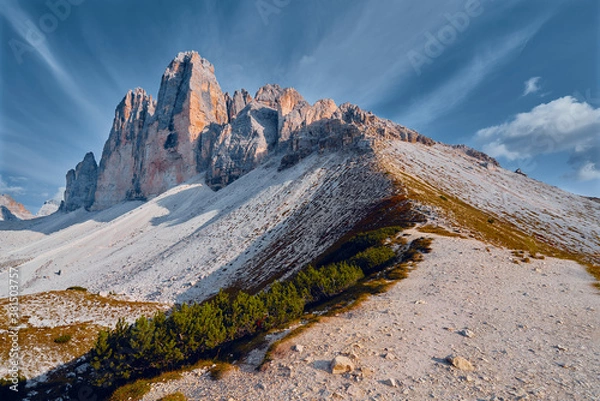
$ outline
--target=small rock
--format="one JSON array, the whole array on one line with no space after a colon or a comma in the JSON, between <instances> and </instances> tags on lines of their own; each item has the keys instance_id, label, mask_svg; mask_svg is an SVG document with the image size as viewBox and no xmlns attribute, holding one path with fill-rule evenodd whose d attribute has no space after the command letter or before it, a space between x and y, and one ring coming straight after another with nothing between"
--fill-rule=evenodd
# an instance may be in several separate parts
<instances>
[{"instance_id":1,"label":"small rock","mask_svg":"<svg viewBox=\"0 0 600 401\"><path fill-rule=\"evenodd\" d=\"M422 300L419 300L415 301L415 304L418 305L422 304L426 304L426 301Z\"/></svg>"},{"instance_id":2,"label":"small rock","mask_svg":"<svg viewBox=\"0 0 600 401\"><path fill-rule=\"evenodd\" d=\"M466 329L460 330L458 333L463 336L469 338L471 338L475 336L475 333L467 328Z\"/></svg>"},{"instance_id":3,"label":"small rock","mask_svg":"<svg viewBox=\"0 0 600 401\"><path fill-rule=\"evenodd\" d=\"M456 368L460 370L467 371L474 371L475 369L473 365L467 360L463 357L450 355L450 356L446 357L446 361Z\"/></svg>"},{"instance_id":4,"label":"small rock","mask_svg":"<svg viewBox=\"0 0 600 401\"><path fill-rule=\"evenodd\" d=\"M357 398L362 398L364 395L364 391L358 386L354 384L353 384L349 386L346 391L350 395Z\"/></svg>"},{"instance_id":5,"label":"small rock","mask_svg":"<svg viewBox=\"0 0 600 401\"><path fill-rule=\"evenodd\" d=\"M301 353L302 351L303 353L304 347L302 345L298 344L294 345L293 344L292 349L293 351Z\"/></svg>"},{"instance_id":6,"label":"small rock","mask_svg":"<svg viewBox=\"0 0 600 401\"><path fill-rule=\"evenodd\" d=\"M355 367L352 361L348 357L342 356L337 356L331 361L330 365L331 373L334 374L341 374L353 371Z\"/></svg>"},{"instance_id":7,"label":"small rock","mask_svg":"<svg viewBox=\"0 0 600 401\"><path fill-rule=\"evenodd\" d=\"M389 378L385 380L382 383L394 388L398 387L398 383L396 379L393 378Z\"/></svg>"},{"instance_id":8,"label":"small rock","mask_svg":"<svg viewBox=\"0 0 600 401\"><path fill-rule=\"evenodd\" d=\"M395 360L396 358L396 357L393 353L389 352L388 352L383 355L384 360L385 359L390 360Z\"/></svg>"},{"instance_id":9,"label":"small rock","mask_svg":"<svg viewBox=\"0 0 600 401\"><path fill-rule=\"evenodd\" d=\"M266 385L263 383L258 383L257 388L261 390L266 390Z\"/></svg>"},{"instance_id":10,"label":"small rock","mask_svg":"<svg viewBox=\"0 0 600 401\"><path fill-rule=\"evenodd\" d=\"M76 368L75 371L78 374L82 374L86 372L90 366L88 363L84 363Z\"/></svg>"},{"instance_id":11,"label":"small rock","mask_svg":"<svg viewBox=\"0 0 600 401\"><path fill-rule=\"evenodd\" d=\"M360 369L361 376L365 378L369 378L373 376L374 375L374 371L372 368L363 366Z\"/></svg>"}]
</instances>

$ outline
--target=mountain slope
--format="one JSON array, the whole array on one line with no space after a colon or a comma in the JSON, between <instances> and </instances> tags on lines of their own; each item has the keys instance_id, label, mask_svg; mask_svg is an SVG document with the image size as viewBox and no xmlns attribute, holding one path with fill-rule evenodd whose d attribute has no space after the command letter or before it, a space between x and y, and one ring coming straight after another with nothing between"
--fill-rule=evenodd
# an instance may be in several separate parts
<instances>
[{"instance_id":1,"label":"mountain slope","mask_svg":"<svg viewBox=\"0 0 600 401\"><path fill-rule=\"evenodd\" d=\"M18 231L1 230L2 264L20 263L24 292L29 293L80 285L98 291L116 291L135 299L175 302L206 298L224 286L257 287L273 278L291 273L320 254L361 220L375 204L397 193L403 186L432 223L449 224L462 228L483 239L488 239L484 230L497 231L505 234L499 245L506 245L506 237L516 242L514 248L534 244L533 250L558 249L591 262L598 263L600 206L593 201L487 164L454 148L440 144L431 146L384 139L376 143L374 153L352 151L327 153L311 156L289 169L278 171L279 157L274 158L217 192L205 187L200 174L196 180L177 187L146 203L125 203L101 212L76 211L66 228L44 235L38 233L70 215L55 215L37 222L21 222ZM452 206L453 198L484 215L486 229L470 226L474 219L456 213ZM507 231L502 231L501 220L512 224Z\"/></svg>"},{"instance_id":2,"label":"mountain slope","mask_svg":"<svg viewBox=\"0 0 600 401\"><path fill-rule=\"evenodd\" d=\"M381 142L377 153L384 168L395 176L413 191L413 197L450 212L451 218L464 227L473 226L468 216L452 215L452 202L440 199L453 197L469 205L474 209L496 219L510 223L514 229L514 236L519 231L530 236L541 244L549 245L571 255L579 255L582 260L600 265L600 205L596 202L524 176L506 170L470 156L460 149L437 143L430 147L409 146L399 141ZM495 230L494 222L490 219L489 230ZM480 232L487 230L479 228Z\"/></svg>"},{"instance_id":3,"label":"mountain slope","mask_svg":"<svg viewBox=\"0 0 600 401\"><path fill-rule=\"evenodd\" d=\"M126 203L101 212L76 211L67 227L43 236L34 231L51 231L50 226L66 216L60 214L19 226L21 241L12 242L2 240L0 263L8 265L13 261L29 260L20 265L24 293L38 292L78 285L97 291L112 291L121 292L133 298L171 302L205 298L224 286L239 282L258 286L272 277L292 272L322 252L366 214L375 202L392 194L392 188L382 174L373 172L370 156L341 153L310 157L290 169L278 172L276 163L256 169L220 191L214 192L198 181L179 186L144 204ZM13 230L1 230L0 238L12 236ZM278 251L265 261L264 256L276 247Z\"/></svg>"}]
</instances>

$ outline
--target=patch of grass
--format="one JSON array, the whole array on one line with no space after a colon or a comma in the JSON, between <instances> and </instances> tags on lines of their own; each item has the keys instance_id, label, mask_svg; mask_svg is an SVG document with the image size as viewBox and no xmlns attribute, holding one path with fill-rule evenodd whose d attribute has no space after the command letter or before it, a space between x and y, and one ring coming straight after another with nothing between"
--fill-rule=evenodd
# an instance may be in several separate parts
<instances>
[{"instance_id":1,"label":"patch of grass","mask_svg":"<svg viewBox=\"0 0 600 401\"><path fill-rule=\"evenodd\" d=\"M158 400L159 401L187 401L187 399L184 394L180 392L175 392L177 393L170 394L163 397Z\"/></svg>"},{"instance_id":2,"label":"patch of grass","mask_svg":"<svg viewBox=\"0 0 600 401\"><path fill-rule=\"evenodd\" d=\"M466 237L461 235L461 234L449 231L445 228L441 226L437 226L427 225L425 226L419 227L418 226L417 231L424 233L436 234L442 236L448 237L461 238L466 239Z\"/></svg>"},{"instance_id":3,"label":"patch of grass","mask_svg":"<svg viewBox=\"0 0 600 401\"><path fill-rule=\"evenodd\" d=\"M70 341L72 337L70 334L64 334L54 338L54 340L53 341L58 344L64 344Z\"/></svg>"},{"instance_id":4,"label":"patch of grass","mask_svg":"<svg viewBox=\"0 0 600 401\"><path fill-rule=\"evenodd\" d=\"M33 328L29 327L23 328L19 330L19 343L22 353L43 354L47 359L69 361L80 357L85 354L93 347L97 334L101 328L99 326L87 323L80 323L66 326ZM0 360L4 364L8 361L10 349L10 340L6 331L0 334ZM71 336L68 346L61 346L65 343L58 343L54 341L66 333Z\"/></svg>"},{"instance_id":5,"label":"patch of grass","mask_svg":"<svg viewBox=\"0 0 600 401\"><path fill-rule=\"evenodd\" d=\"M214 380L220 380L224 378L231 372L238 368L234 365L226 362L217 361L213 367L209 369L209 373Z\"/></svg>"},{"instance_id":6,"label":"patch of grass","mask_svg":"<svg viewBox=\"0 0 600 401\"><path fill-rule=\"evenodd\" d=\"M517 249L528 251L533 255L542 254L546 256L572 260L586 266L588 272L598 280L595 286L600 289L600 266L597 261L600 257L599 253L592 255L587 255L570 248L561 247L543 236L543 233L528 233L518 226L497 216L491 217L495 220L493 224L488 223L490 216L473 206L456 197L442 193L432 185L412 176L396 166L380 158L380 165L382 170L390 172L395 180L395 185L401 190L405 190L407 199L411 199L438 208L450 220L471 232L475 238L494 245L511 249ZM440 195L444 196L447 200L441 200ZM545 209L543 213L550 214Z\"/></svg>"},{"instance_id":7,"label":"patch of grass","mask_svg":"<svg viewBox=\"0 0 600 401\"><path fill-rule=\"evenodd\" d=\"M440 199L446 201L448 201L448 198L446 196L442 195L440 195Z\"/></svg>"},{"instance_id":8,"label":"patch of grass","mask_svg":"<svg viewBox=\"0 0 600 401\"><path fill-rule=\"evenodd\" d=\"M109 399L109 401L137 401L141 400L143 396L149 392L151 388L151 382L145 379L141 379L131 383L123 386L116 389L112 394Z\"/></svg>"}]
</instances>

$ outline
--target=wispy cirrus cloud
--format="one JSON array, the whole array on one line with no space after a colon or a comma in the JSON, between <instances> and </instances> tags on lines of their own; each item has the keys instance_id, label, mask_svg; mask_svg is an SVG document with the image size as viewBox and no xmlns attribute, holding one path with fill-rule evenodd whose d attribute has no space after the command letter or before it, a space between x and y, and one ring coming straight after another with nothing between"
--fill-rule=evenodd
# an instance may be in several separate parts
<instances>
[{"instance_id":1,"label":"wispy cirrus cloud","mask_svg":"<svg viewBox=\"0 0 600 401\"><path fill-rule=\"evenodd\" d=\"M540 82L541 78L542 77L533 77L524 82L524 90L522 96L527 96L527 95L535 93L541 90Z\"/></svg>"},{"instance_id":2,"label":"wispy cirrus cloud","mask_svg":"<svg viewBox=\"0 0 600 401\"><path fill-rule=\"evenodd\" d=\"M25 189L21 186L10 183L4 180L2 175L0 175L0 194L21 195L25 193Z\"/></svg>"},{"instance_id":3,"label":"wispy cirrus cloud","mask_svg":"<svg viewBox=\"0 0 600 401\"><path fill-rule=\"evenodd\" d=\"M75 81L69 71L59 59L53 50L49 42L48 37L51 33L45 34L33 21L36 19L27 14L20 6L18 2L12 1L7 1L0 9L0 14L12 27L19 37L9 37L9 43L13 49L14 63L20 63L27 62L27 57L34 57L37 55L55 79L66 95L72 99L74 103L81 107L87 112L95 116L99 114L95 105Z\"/></svg>"},{"instance_id":4,"label":"wispy cirrus cloud","mask_svg":"<svg viewBox=\"0 0 600 401\"><path fill-rule=\"evenodd\" d=\"M475 136L475 141L480 144L485 152L495 157L503 157L510 161L530 159L540 155L562 152L568 152L570 156L568 164L574 169L574 178L583 181L600 178L600 108L596 108L585 102L581 102L571 96L566 96L537 106L528 112L518 114L505 123L479 130Z\"/></svg>"},{"instance_id":5,"label":"wispy cirrus cloud","mask_svg":"<svg viewBox=\"0 0 600 401\"><path fill-rule=\"evenodd\" d=\"M547 14L529 25L481 48L471 60L457 72L449 77L445 82L426 95L418 99L406 110L393 118L411 127L420 127L448 113L468 98L473 91L485 80L487 76L509 61L523 49L531 38L536 34L551 15Z\"/></svg>"}]
</instances>

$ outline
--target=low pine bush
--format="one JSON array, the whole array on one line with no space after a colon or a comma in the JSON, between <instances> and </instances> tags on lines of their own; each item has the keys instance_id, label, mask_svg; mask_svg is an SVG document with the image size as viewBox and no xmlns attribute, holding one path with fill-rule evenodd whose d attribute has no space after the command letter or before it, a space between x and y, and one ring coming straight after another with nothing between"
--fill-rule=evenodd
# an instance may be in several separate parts
<instances>
[{"instance_id":1,"label":"low pine bush","mask_svg":"<svg viewBox=\"0 0 600 401\"><path fill-rule=\"evenodd\" d=\"M151 318L141 317L131 326L121 319L113 330L100 332L91 354L91 365L95 371L93 383L98 387L111 388L127 383L131 383L122 395L129 397L130 393L137 393L146 389L146 383L142 379L192 364L204 357L210 358L218 354L220 348L234 341L282 326L300 317L308 307L323 303L356 286L364 277L386 269L395 264L400 267L387 272L395 277L403 277L407 270L398 264L396 252L383 243L386 239L396 235L401 229L397 227L390 227L353 236L341 250L347 258L316 268L310 265L286 282L275 281L268 289L253 295L240 291L232 295L222 290L213 298L201 304L184 304L176 308L168 315L160 311ZM430 240L421 238L412 242L400 261L413 260L422 253L430 252Z\"/></svg>"}]
</instances>

